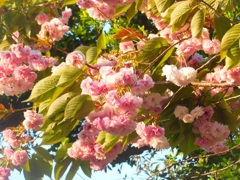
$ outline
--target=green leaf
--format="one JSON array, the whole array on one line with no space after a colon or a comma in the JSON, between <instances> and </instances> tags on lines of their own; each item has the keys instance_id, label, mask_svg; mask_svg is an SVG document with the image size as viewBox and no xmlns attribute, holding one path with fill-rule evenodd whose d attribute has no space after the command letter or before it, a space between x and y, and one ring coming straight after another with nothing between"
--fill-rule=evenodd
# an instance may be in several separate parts
<instances>
[{"instance_id":1,"label":"green leaf","mask_svg":"<svg viewBox=\"0 0 240 180\"><path fill-rule=\"evenodd\" d=\"M91 178L92 170L90 167L90 161L82 161L81 166L81 168L85 175L86 175Z\"/></svg>"},{"instance_id":2,"label":"green leaf","mask_svg":"<svg viewBox=\"0 0 240 180\"><path fill-rule=\"evenodd\" d=\"M61 178L66 171L68 167L72 161L73 160L69 157L65 159L60 162L56 163L56 164L54 168L54 178L57 180L61 179Z\"/></svg>"},{"instance_id":3,"label":"green leaf","mask_svg":"<svg viewBox=\"0 0 240 180\"><path fill-rule=\"evenodd\" d=\"M140 50L138 55L138 59L140 62L144 62L146 63L150 62L156 58L159 55L161 48L168 45L167 41L164 38L158 37L154 38L153 38L147 41L146 42L142 49Z\"/></svg>"},{"instance_id":4,"label":"green leaf","mask_svg":"<svg viewBox=\"0 0 240 180\"><path fill-rule=\"evenodd\" d=\"M240 51L239 42L240 39L238 39L238 41L235 41L230 48L227 53L225 61L225 66L226 64L227 69L230 69L235 67L239 65L240 63Z\"/></svg>"},{"instance_id":5,"label":"green leaf","mask_svg":"<svg viewBox=\"0 0 240 180\"><path fill-rule=\"evenodd\" d=\"M160 60L161 61L157 64L158 65L154 67L152 71L153 77L157 72L161 77L162 72L162 69L161 68L164 63L169 59L175 50L175 47L172 47L172 48L168 50L165 54Z\"/></svg>"},{"instance_id":6,"label":"green leaf","mask_svg":"<svg viewBox=\"0 0 240 180\"><path fill-rule=\"evenodd\" d=\"M68 157L67 151L68 149L69 148L73 145L71 144L65 144L67 145L63 145L59 147L56 153L55 160L56 162L60 162Z\"/></svg>"},{"instance_id":7,"label":"green leaf","mask_svg":"<svg viewBox=\"0 0 240 180\"><path fill-rule=\"evenodd\" d=\"M76 4L77 0L64 0L64 2L63 6L71 5Z\"/></svg>"},{"instance_id":8,"label":"green leaf","mask_svg":"<svg viewBox=\"0 0 240 180\"><path fill-rule=\"evenodd\" d=\"M128 21L129 23L134 16L135 15L137 14L139 8L143 1L144 0L139 0L136 2L132 3L126 14Z\"/></svg>"},{"instance_id":9,"label":"green leaf","mask_svg":"<svg viewBox=\"0 0 240 180\"><path fill-rule=\"evenodd\" d=\"M8 50L10 48L11 44L8 40L4 40L0 42L0 49L1 51L6 50Z\"/></svg>"},{"instance_id":10,"label":"green leaf","mask_svg":"<svg viewBox=\"0 0 240 180\"><path fill-rule=\"evenodd\" d=\"M155 3L157 8L158 12L161 13L165 12L175 1L176 0L154 0Z\"/></svg>"},{"instance_id":11,"label":"green leaf","mask_svg":"<svg viewBox=\"0 0 240 180\"><path fill-rule=\"evenodd\" d=\"M96 60L99 54L99 49L96 47L92 47L88 49L86 53L86 59L87 63L92 64L90 63L95 63Z\"/></svg>"},{"instance_id":12,"label":"green leaf","mask_svg":"<svg viewBox=\"0 0 240 180\"><path fill-rule=\"evenodd\" d=\"M135 130L134 132L133 132L129 135L124 137L122 145L122 149L124 149L126 145L130 142L131 142L136 138L137 138L138 135L137 134Z\"/></svg>"},{"instance_id":13,"label":"green leaf","mask_svg":"<svg viewBox=\"0 0 240 180\"><path fill-rule=\"evenodd\" d=\"M116 8L114 16L118 16L126 12L127 12L127 11L131 6L131 4L124 6L117 6L117 8Z\"/></svg>"},{"instance_id":14,"label":"green leaf","mask_svg":"<svg viewBox=\"0 0 240 180\"><path fill-rule=\"evenodd\" d=\"M57 87L67 87L77 80L82 74L82 70L73 66L66 66L63 68L61 68L61 73L60 71L61 75L60 78L57 84Z\"/></svg>"},{"instance_id":15,"label":"green leaf","mask_svg":"<svg viewBox=\"0 0 240 180\"><path fill-rule=\"evenodd\" d=\"M50 155L49 151L46 150L46 149L39 146L35 146L34 149L38 155L38 156L42 156L41 157L49 162L51 162L53 158L51 154Z\"/></svg>"},{"instance_id":16,"label":"green leaf","mask_svg":"<svg viewBox=\"0 0 240 180\"><path fill-rule=\"evenodd\" d=\"M62 112L64 112L66 106L69 101L74 95L74 93L69 92L65 94L64 94L58 98L53 102L49 108L46 117L47 115L47 119L49 119L53 120Z\"/></svg>"},{"instance_id":17,"label":"green leaf","mask_svg":"<svg viewBox=\"0 0 240 180\"><path fill-rule=\"evenodd\" d=\"M240 36L240 24L237 24L235 25L230 29L226 32L222 39L221 44L220 54L221 56L221 60L225 58L227 55L228 51L230 51L232 46L234 48L233 44L234 45L237 42L239 42Z\"/></svg>"},{"instance_id":18,"label":"green leaf","mask_svg":"<svg viewBox=\"0 0 240 180\"><path fill-rule=\"evenodd\" d=\"M82 162L83 161L78 160L74 160L71 165L70 170L69 168L68 172L66 176L66 180L72 180L76 174Z\"/></svg>"},{"instance_id":19,"label":"green leaf","mask_svg":"<svg viewBox=\"0 0 240 180\"><path fill-rule=\"evenodd\" d=\"M97 41L97 48L102 49L102 50L106 49L106 46L107 42L106 37L104 33L102 33L99 37Z\"/></svg>"},{"instance_id":20,"label":"green leaf","mask_svg":"<svg viewBox=\"0 0 240 180\"><path fill-rule=\"evenodd\" d=\"M44 101L52 97L52 95L55 89L60 77L59 75L52 75L54 76L49 76L43 79L36 83L36 85L34 86L30 96L27 100L23 101L26 102L30 101L32 102L39 103Z\"/></svg>"},{"instance_id":21,"label":"green leaf","mask_svg":"<svg viewBox=\"0 0 240 180\"><path fill-rule=\"evenodd\" d=\"M184 137L180 143L178 144L180 145L178 145L181 150L184 154L185 156L189 154L197 149L197 146L195 144L196 135L190 130L189 131L185 131L184 133Z\"/></svg>"},{"instance_id":22,"label":"green leaf","mask_svg":"<svg viewBox=\"0 0 240 180\"><path fill-rule=\"evenodd\" d=\"M74 118L81 120L91 112L94 108L94 103L89 95L78 95L70 100L67 105L65 110L64 117L64 121L68 121L66 120Z\"/></svg>"},{"instance_id":23,"label":"green leaf","mask_svg":"<svg viewBox=\"0 0 240 180\"><path fill-rule=\"evenodd\" d=\"M220 41L222 39L224 35L231 27L231 21L227 18L224 16L218 16L216 13L215 16L215 27L217 35ZM223 25L224 23L224 27Z\"/></svg>"},{"instance_id":24,"label":"green leaf","mask_svg":"<svg viewBox=\"0 0 240 180\"><path fill-rule=\"evenodd\" d=\"M205 17L206 11L205 9L201 9L197 11L194 15L191 21L191 25L192 37L197 38L199 38L201 36L203 27L205 21Z\"/></svg>"},{"instance_id":25,"label":"green leaf","mask_svg":"<svg viewBox=\"0 0 240 180\"><path fill-rule=\"evenodd\" d=\"M45 132L42 137L42 141L41 145L50 145L58 143L64 140L75 127L79 124L80 120L74 119L71 120L58 123L49 124L49 126Z\"/></svg>"},{"instance_id":26,"label":"green leaf","mask_svg":"<svg viewBox=\"0 0 240 180\"><path fill-rule=\"evenodd\" d=\"M188 0L184 1L180 1L179 5L177 6L176 7L171 14L171 18L170 25L172 25L173 32L179 29L185 25L186 21L188 18L191 12L197 6L196 1L191 0Z\"/></svg>"},{"instance_id":27,"label":"green leaf","mask_svg":"<svg viewBox=\"0 0 240 180\"><path fill-rule=\"evenodd\" d=\"M230 131L234 132L236 130L238 123L240 123L236 116L232 113L227 103L223 100L221 102L217 104L216 108L214 110L215 114L214 112L214 118L219 122L223 124L228 125L228 126L230 130Z\"/></svg>"},{"instance_id":28,"label":"green leaf","mask_svg":"<svg viewBox=\"0 0 240 180\"><path fill-rule=\"evenodd\" d=\"M104 147L105 153L106 153L112 149L118 142L120 138L120 136L115 136L111 134L104 131L101 131L99 134L97 139L96 142L102 144Z\"/></svg>"}]
</instances>

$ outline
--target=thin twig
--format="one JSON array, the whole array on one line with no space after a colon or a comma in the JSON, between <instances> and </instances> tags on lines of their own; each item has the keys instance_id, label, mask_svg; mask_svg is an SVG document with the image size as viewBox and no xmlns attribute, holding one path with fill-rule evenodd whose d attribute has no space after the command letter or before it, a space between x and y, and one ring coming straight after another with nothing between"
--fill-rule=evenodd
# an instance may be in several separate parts
<instances>
[{"instance_id":1,"label":"thin twig","mask_svg":"<svg viewBox=\"0 0 240 180\"><path fill-rule=\"evenodd\" d=\"M235 165L239 163L240 163L240 160L237 161L223 168L217 170L211 171L207 173L201 174L195 176L191 176L191 179L200 178L198 177L206 176L211 174L215 174L216 173L227 169L230 168Z\"/></svg>"},{"instance_id":2,"label":"thin twig","mask_svg":"<svg viewBox=\"0 0 240 180\"><path fill-rule=\"evenodd\" d=\"M200 67L197 69L196 69L198 72L204 68L206 66L212 62L216 57L221 56L219 54L214 56L205 63Z\"/></svg>"}]
</instances>

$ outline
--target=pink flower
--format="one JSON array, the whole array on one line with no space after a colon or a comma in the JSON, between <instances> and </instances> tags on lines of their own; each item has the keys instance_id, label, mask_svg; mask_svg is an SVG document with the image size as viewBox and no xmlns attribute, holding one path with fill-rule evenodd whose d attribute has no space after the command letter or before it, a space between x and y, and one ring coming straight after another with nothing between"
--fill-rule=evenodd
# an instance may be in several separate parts
<instances>
[{"instance_id":1,"label":"pink flower","mask_svg":"<svg viewBox=\"0 0 240 180\"><path fill-rule=\"evenodd\" d=\"M88 14L92 17L92 18L100 20L105 20L109 18L112 18L115 12L116 6L115 4L108 4L104 2L98 1L93 1L92 0L93 4L94 5L87 9ZM99 11L100 10L102 11Z\"/></svg>"},{"instance_id":2,"label":"pink flower","mask_svg":"<svg viewBox=\"0 0 240 180\"><path fill-rule=\"evenodd\" d=\"M24 119L23 124L25 128L25 129L29 129L38 130L42 124L44 120L43 117L43 115L41 114L39 114L31 110L28 110L24 112L25 121Z\"/></svg>"},{"instance_id":3,"label":"pink flower","mask_svg":"<svg viewBox=\"0 0 240 180\"><path fill-rule=\"evenodd\" d=\"M135 73L134 72L133 68L121 68L115 75L115 82L117 85L124 86L132 85L136 83L137 81L137 77Z\"/></svg>"},{"instance_id":4,"label":"pink flower","mask_svg":"<svg viewBox=\"0 0 240 180\"><path fill-rule=\"evenodd\" d=\"M220 41L216 39L212 40L207 39L203 41L203 49L206 54L216 54L220 52Z\"/></svg>"},{"instance_id":5,"label":"pink flower","mask_svg":"<svg viewBox=\"0 0 240 180\"><path fill-rule=\"evenodd\" d=\"M72 14L72 10L71 9L66 7L64 11L62 12L62 16L61 21L65 24L67 24L69 19L70 18Z\"/></svg>"},{"instance_id":6,"label":"pink flower","mask_svg":"<svg viewBox=\"0 0 240 180\"><path fill-rule=\"evenodd\" d=\"M0 167L0 179L3 180L8 180L8 176L10 176L10 169L8 168Z\"/></svg>"},{"instance_id":7,"label":"pink flower","mask_svg":"<svg viewBox=\"0 0 240 180\"><path fill-rule=\"evenodd\" d=\"M70 53L69 53L66 58L66 63L67 65L71 65L81 69L86 63L85 55L80 51L74 51Z\"/></svg>"},{"instance_id":8,"label":"pink flower","mask_svg":"<svg viewBox=\"0 0 240 180\"><path fill-rule=\"evenodd\" d=\"M11 46L11 50L16 56L18 58L22 61L21 62L27 63L28 56L30 55L31 48L28 46L23 46L23 44L12 44Z\"/></svg>"},{"instance_id":9,"label":"pink flower","mask_svg":"<svg viewBox=\"0 0 240 180\"><path fill-rule=\"evenodd\" d=\"M143 123L138 123L136 128L136 132L139 136L141 138L136 141L138 142L133 143L133 147L134 146L140 147L144 145L148 145L151 147L158 149L164 149L169 147L169 144L165 136L164 135L165 131L163 127L151 125L147 126L142 122Z\"/></svg>"},{"instance_id":10,"label":"pink flower","mask_svg":"<svg viewBox=\"0 0 240 180\"><path fill-rule=\"evenodd\" d=\"M7 129L2 132L3 134L3 136L5 140L11 147L15 148L19 147L20 143L20 142L17 137L11 129Z\"/></svg>"},{"instance_id":11,"label":"pink flower","mask_svg":"<svg viewBox=\"0 0 240 180\"><path fill-rule=\"evenodd\" d=\"M44 13L41 13L37 15L35 19L39 25L43 25L44 23L49 21L49 17Z\"/></svg>"},{"instance_id":12,"label":"pink flower","mask_svg":"<svg viewBox=\"0 0 240 180\"><path fill-rule=\"evenodd\" d=\"M28 160L28 155L26 151L24 150L18 150L17 152L16 150L12 156L12 162L14 166L22 166L26 164Z\"/></svg>"},{"instance_id":13,"label":"pink flower","mask_svg":"<svg viewBox=\"0 0 240 180\"><path fill-rule=\"evenodd\" d=\"M92 155L93 157L93 155L95 151L94 150L94 144L86 143L79 140L77 140L77 141L73 143L71 148L68 149L68 155L72 158L77 159L88 160Z\"/></svg>"},{"instance_id":14,"label":"pink flower","mask_svg":"<svg viewBox=\"0 0 240 180\"><path fill-rule=\"evenodd\" d=\"M120 42L119 46L121 51L123 51L125 53L126 52L135 50L134 43L131 41L128 41L124 42Z\"/></svg>"},{"instance_id":15,"label":"pink flower","mask_svg":"<svg viewBox=\"0 0 240 180\"><path fill-rule=\"evenodd\" d=\"M5 154L3 155L7 157L7 159L11 159L11 158L14 153L14 152L11 148L7 147L5 147L4 150L3 154Z\"/></svg>"}]
</instances>

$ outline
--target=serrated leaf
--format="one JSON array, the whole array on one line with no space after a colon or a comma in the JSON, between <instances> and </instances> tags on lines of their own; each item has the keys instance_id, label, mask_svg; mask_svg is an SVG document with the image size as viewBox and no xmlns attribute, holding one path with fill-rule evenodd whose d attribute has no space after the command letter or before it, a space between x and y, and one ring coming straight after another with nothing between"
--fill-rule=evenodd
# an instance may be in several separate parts
<instances>
[{"instance_id":1,"label":"serrated leaf","mask_svg":"<svg viewBox=\"0 0 240 180\"><path fill-rule=\"evenodd\" d=\"M155 3L157 8L158 12L161 13L165 12L175 1L176 0L154 0Z\"/></svg>"},{"instance_id":2,"label":"serrated leaf","mask_svg":"<svg viewBox=\"0 0 240 180\"><path fill-rule=\"evenodd\" d=\"M191 25L192 37L195 38L199 38L201 36L203 27L205 21L205 17L206 11L205 9L201 9L197 11L194 15L191 21Z\"/></svg>"},{"instance_id":3,"label":"serrated leaf","mask_svg":"<svg viewBox=\"0 0 240 180\"><path fill-rule=\"evenodd\" d=\"M180 1L179 3L176 7L171 14L171 18L170 25L172 25L173 32L179 29L185 25L186 21L188 18L191 12L197 6L196 1L190 0L186 0L188 1Z\"/></svg>"},{"instance_id":4,"label":"serrated leaf","mask_svg":"<svg viewBox=\"0 0 240 180\"><path fill-rule=\"evenodd\" d=\"M30 96L27 100L23 101L26 102L30 101L32 102L39 103L44 101L50 98L52 95L55 89L60 77L59 75L52 75L54 76L49 76L43 79L36 83L36 85L34 86Z\"/></svg>"},{"instance_id":5,"label":"serrated leaf","mask_svg":"<svg viewBox=\"0 0 240 180\"><path fill-rule=\"evenodd\" d=\"M238 42L240 38L240 24L237 24L235 25L230 29L226 32L222 39L221 44L220 54L221 56L221 60L225 58L228 52L231 48L232 47L234 47L234 43Z\"/></svg>"},{"instance_id":6,"label":"serrated leaf","mask_svg":"<svg viewBox=\"0 0 240 180\"><path fill-rule=\"evenodd\" d=\"M94 103L89 95L80 95L76 96L69 101L66 107L64 114L64 121L67 121L68 119L72 119L74 118L79 119L81 120L91 112L94 108Z\"/></svg>"},{"instance_id":7,"label":"serrated leaf","mask_svg":"<svg viewBox=\"0 0 240 180\"><path fill-rule=\"evenodd\" d=\"M102 144L104 147L105 154L106 153L112 149L118 142L120 138L120 136L115 136L111 134L104 131L101 131L99 134L97 139L96 142Z\"/></svg>"}]
</instances>

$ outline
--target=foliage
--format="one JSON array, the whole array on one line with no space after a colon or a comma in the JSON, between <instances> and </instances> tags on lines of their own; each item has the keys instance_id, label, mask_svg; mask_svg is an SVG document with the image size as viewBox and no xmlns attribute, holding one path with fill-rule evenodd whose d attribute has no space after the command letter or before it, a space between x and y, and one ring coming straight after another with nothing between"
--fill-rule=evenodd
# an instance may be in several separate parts
<instances>
[{"instance_id":1,"label":"foliage","mask_svg":"<svg viewBox=\"0 0 240 180\"><path fill-rule=\"evenodd\" d=\"M239 101L240 47L240 9L238 0L197 0L166 1L158 0L136 0L119 3L106 1L101 3L97 1L65 0L6 0L0 2L1 13L0 18L0 83L0 104L0 129L9 146L2 146L0 165L0 176L7 179L7 175L1 174L3 170L16 169L23 172L26 179L41 178L45 175L59 179L65 174L67 179L72 179L80 167L87 176L91 177L91 169L100 170L105 168L108 163L116 164L125 161L135 165L152 179L164 178L169 179L208 178L234 178L239 172L237 166L239 162ZM26 91L12 92L14 88L22 88L27 77L15 70L20 67L29 69L36 77L33 86ZM150 162L157 150L169 148L175 153L166 155L165 166L162 170L158 161L155 166ZM22 150L28 153L28 161L20 165L15 164L14 154ZM27 56L31 57L15 65L16 61L21 61L23 48L16 51L13 44L22 44L28 49ZM30 125L35 118L42 122L39 129ZM137 157L146 149L154 149L147 157ZM6 139L6 135L12 131L15 142ZM36 18L40 13L44 13L44 22ZM34 112L34 118L26 117L29 111ZM15 83L5 81L12 78L19 78ZM49 149L42 148L46 145L51 145ZM49 26L55 20L54 28ZM7 53L13 55L5 57ZM11 62L12 56L16 59ZM127 160L130 156L132 161Z\"/></svg>"}]
</instances>

